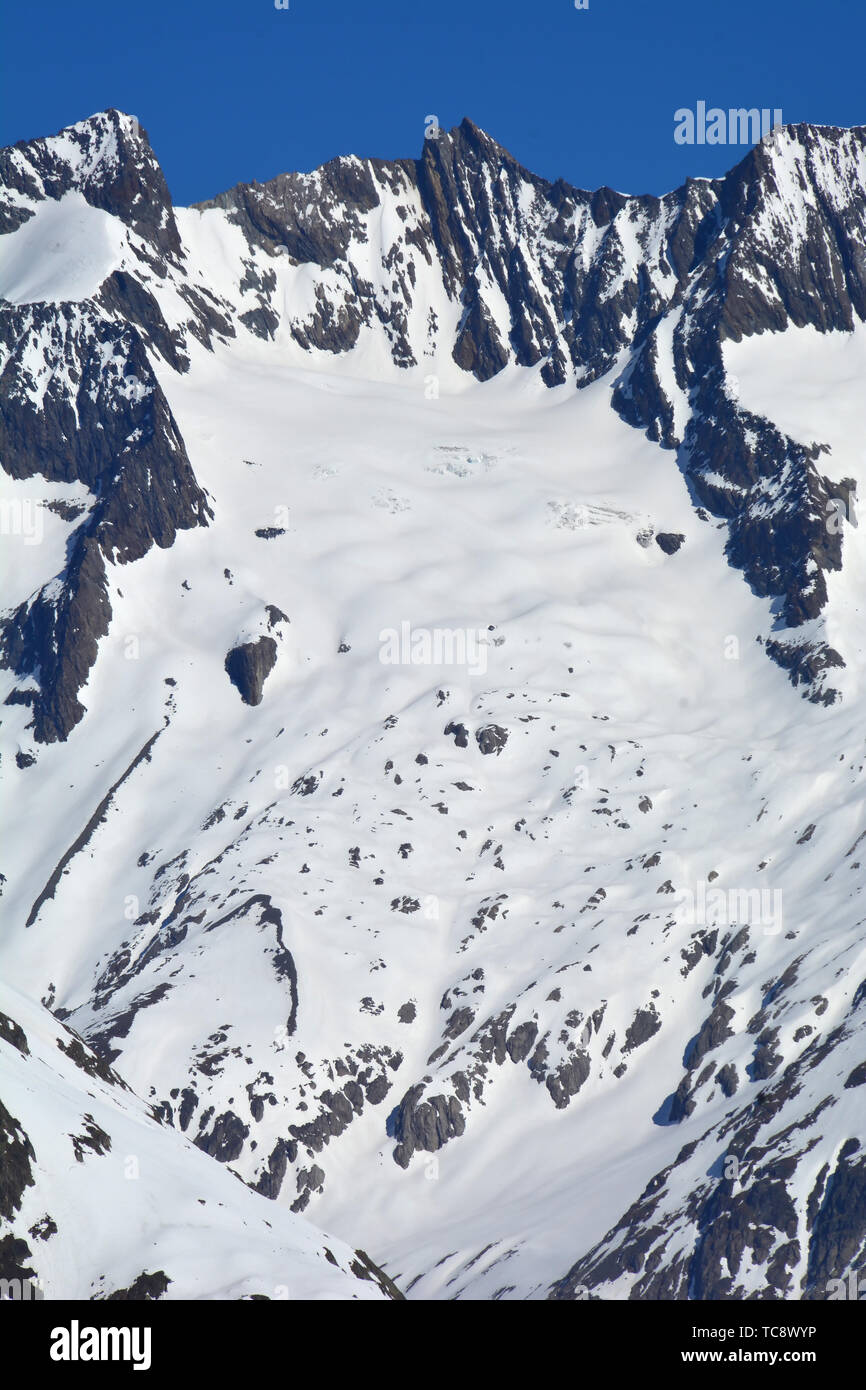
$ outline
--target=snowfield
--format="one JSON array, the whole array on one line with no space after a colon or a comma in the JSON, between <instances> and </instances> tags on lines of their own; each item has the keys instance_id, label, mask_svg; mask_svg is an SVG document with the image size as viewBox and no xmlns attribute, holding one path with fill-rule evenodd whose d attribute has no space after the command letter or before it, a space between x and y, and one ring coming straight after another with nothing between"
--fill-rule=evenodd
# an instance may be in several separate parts
<instances>
[{"instance_id":1,"label":"snowfield","mask_svg":"<svg viewBox=\"0 0 866 1390\"><path fill-rule=\"evenodd\" d=\"M72 190L56 201L48 200L41 203L31 219L4 237L0 245L0 297L17 305L47 301L76 301L86 299L96 293L106 278L122 264L127 243L126 229L119 219L89 205L80 192Z\"/></svg>"}]
</instances>

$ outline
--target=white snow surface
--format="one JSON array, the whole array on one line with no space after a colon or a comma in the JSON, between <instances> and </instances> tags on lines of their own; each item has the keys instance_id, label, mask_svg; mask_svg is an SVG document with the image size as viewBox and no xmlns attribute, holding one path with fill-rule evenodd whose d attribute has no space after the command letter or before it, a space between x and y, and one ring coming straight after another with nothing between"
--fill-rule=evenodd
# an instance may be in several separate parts
<instances>
[{"instance_id":1,"label":"white snow surface","mask_svg":"<svg viewBox=\"0 0 866 1390\"><path fill-rule=\"evenodd\" d=\"M127 244L127 230L120 219L88 203L80 191L71 190L58 200L46 199L37 203L33 215L14 231L0 238L0 297L15 304L83 300L95 294L105 279L122 264Z\"/></svg>"}]
</instances>

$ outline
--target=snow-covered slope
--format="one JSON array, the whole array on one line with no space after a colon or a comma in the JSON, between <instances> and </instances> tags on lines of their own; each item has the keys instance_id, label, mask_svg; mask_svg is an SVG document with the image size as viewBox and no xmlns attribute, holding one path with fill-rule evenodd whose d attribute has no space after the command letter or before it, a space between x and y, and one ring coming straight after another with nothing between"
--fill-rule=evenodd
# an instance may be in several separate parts
<instances>
[{"instance_id":1,"label":"snow-covered slope","mask_svg":"<svg viewBox=\"0 0 866 1390\"><path fill-rule=\"evenodd\" d=\"M0 1221L0 1259L4 1279L37 1280L43 1297L83 1299L120 1297L185 1299L288 1298L332 1299L396 1297L395 1291L365 1255L320 1234L306 1222L278 1208L267 1208L250 1191L163 1123L152 1106L138 1099L110 1066L38 1004L5 985L0 986L0 1053L2 1061Z\"/></svg>"},{"instance_id":2,"label":"snow-covered slope","mask_svg":"<svg viewBox=\"0 0 866 1390\"><path fill-rule=\"evenodd\" d=\"M10 556L4 631L4 801L2 977L71 1025L160 1116L166 1164L188 1161L249 1201L259 1227L282 1208L287 1242L303 1217L366 1249L410 1297L813 1297L866 1259L866 1176L861 1151L866 960L861 900L864 530L855 524L865 347L863 133L804 127L776 131L723 181L695 181L663 200L574 190L535 179L468 121L410 162L339 160L316 173L236 189L200 209L174 210L138 123L109 112L52 139L5 151L0 449ZM21 255L68 214L67 260ZM75 238L90 213L100 221L84 257ZM209 1295L238 1296L234 1274Z\"/></svg>"}]
</instances>

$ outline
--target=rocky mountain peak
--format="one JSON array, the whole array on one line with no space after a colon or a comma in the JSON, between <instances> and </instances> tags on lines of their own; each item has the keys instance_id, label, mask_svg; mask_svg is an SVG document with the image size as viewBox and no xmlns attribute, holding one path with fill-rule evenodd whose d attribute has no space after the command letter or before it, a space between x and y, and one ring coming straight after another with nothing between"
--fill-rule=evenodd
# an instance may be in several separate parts
<instances>
[{"instance_id":1,"label":"rocky mountain peak","mask_svg":"<svg viewBox=\"0 0 866 1390\"><path fill-rule=\"evenodd\" d=\"M0 230L11 231L24 222L35 204L45 198L58 199L70 191L79 191L90 205L116 216L163 255L177 255L181 247L165 177L151 147L149 137L136 118L111 108L63 129L57 135L19 143L0 152Z\"/></svg>"}]
</instances>

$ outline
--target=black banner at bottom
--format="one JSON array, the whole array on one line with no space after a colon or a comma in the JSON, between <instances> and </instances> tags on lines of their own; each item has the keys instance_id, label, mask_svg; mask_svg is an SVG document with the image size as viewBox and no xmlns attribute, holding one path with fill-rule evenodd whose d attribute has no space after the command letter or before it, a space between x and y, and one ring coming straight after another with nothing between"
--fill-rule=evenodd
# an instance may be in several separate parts
<instances>
[{"instance_id":1,"label":"black banner at bottom","mask_svg":"<svg viewBox=\"0 0 866 1390\"><path fill-rule=\"evenodd\" d=\"M392 1303L237 1302L122 1302L3 1301L0 1305L0 1334L4 1348L20 1347L30 1372L58 1384L110 1376L174 1374L218 1377L217 1383L231 1383L239 1371L249 1377L280 1365L290 1376L296 1358L327 1358L336 1377L344 1354L357 1371L365 1363L372 1374L384 1355L391 1366L401 1363L401 1337L411 1338L410 1363L418 1370L420 1348L428 1347L433 1375L437 1345L443 1355L453 1336L461 1380L476 1364L487 1378L498 1355L512 1357L516 1344L529 1355L536 1346L540 1373L556 1347L556 1361L578 1355L585 1372L596 1366L613 1375L633 1371L666 1375L676 1367L697 1375L710 1368L779 1371L804 1368L825 1381L836 1372L850 1375L860 1360L866 1303L861 1301L781 1302L604 1302L590 1299L568 1303Z\"/></svg>"}]
</instances>

